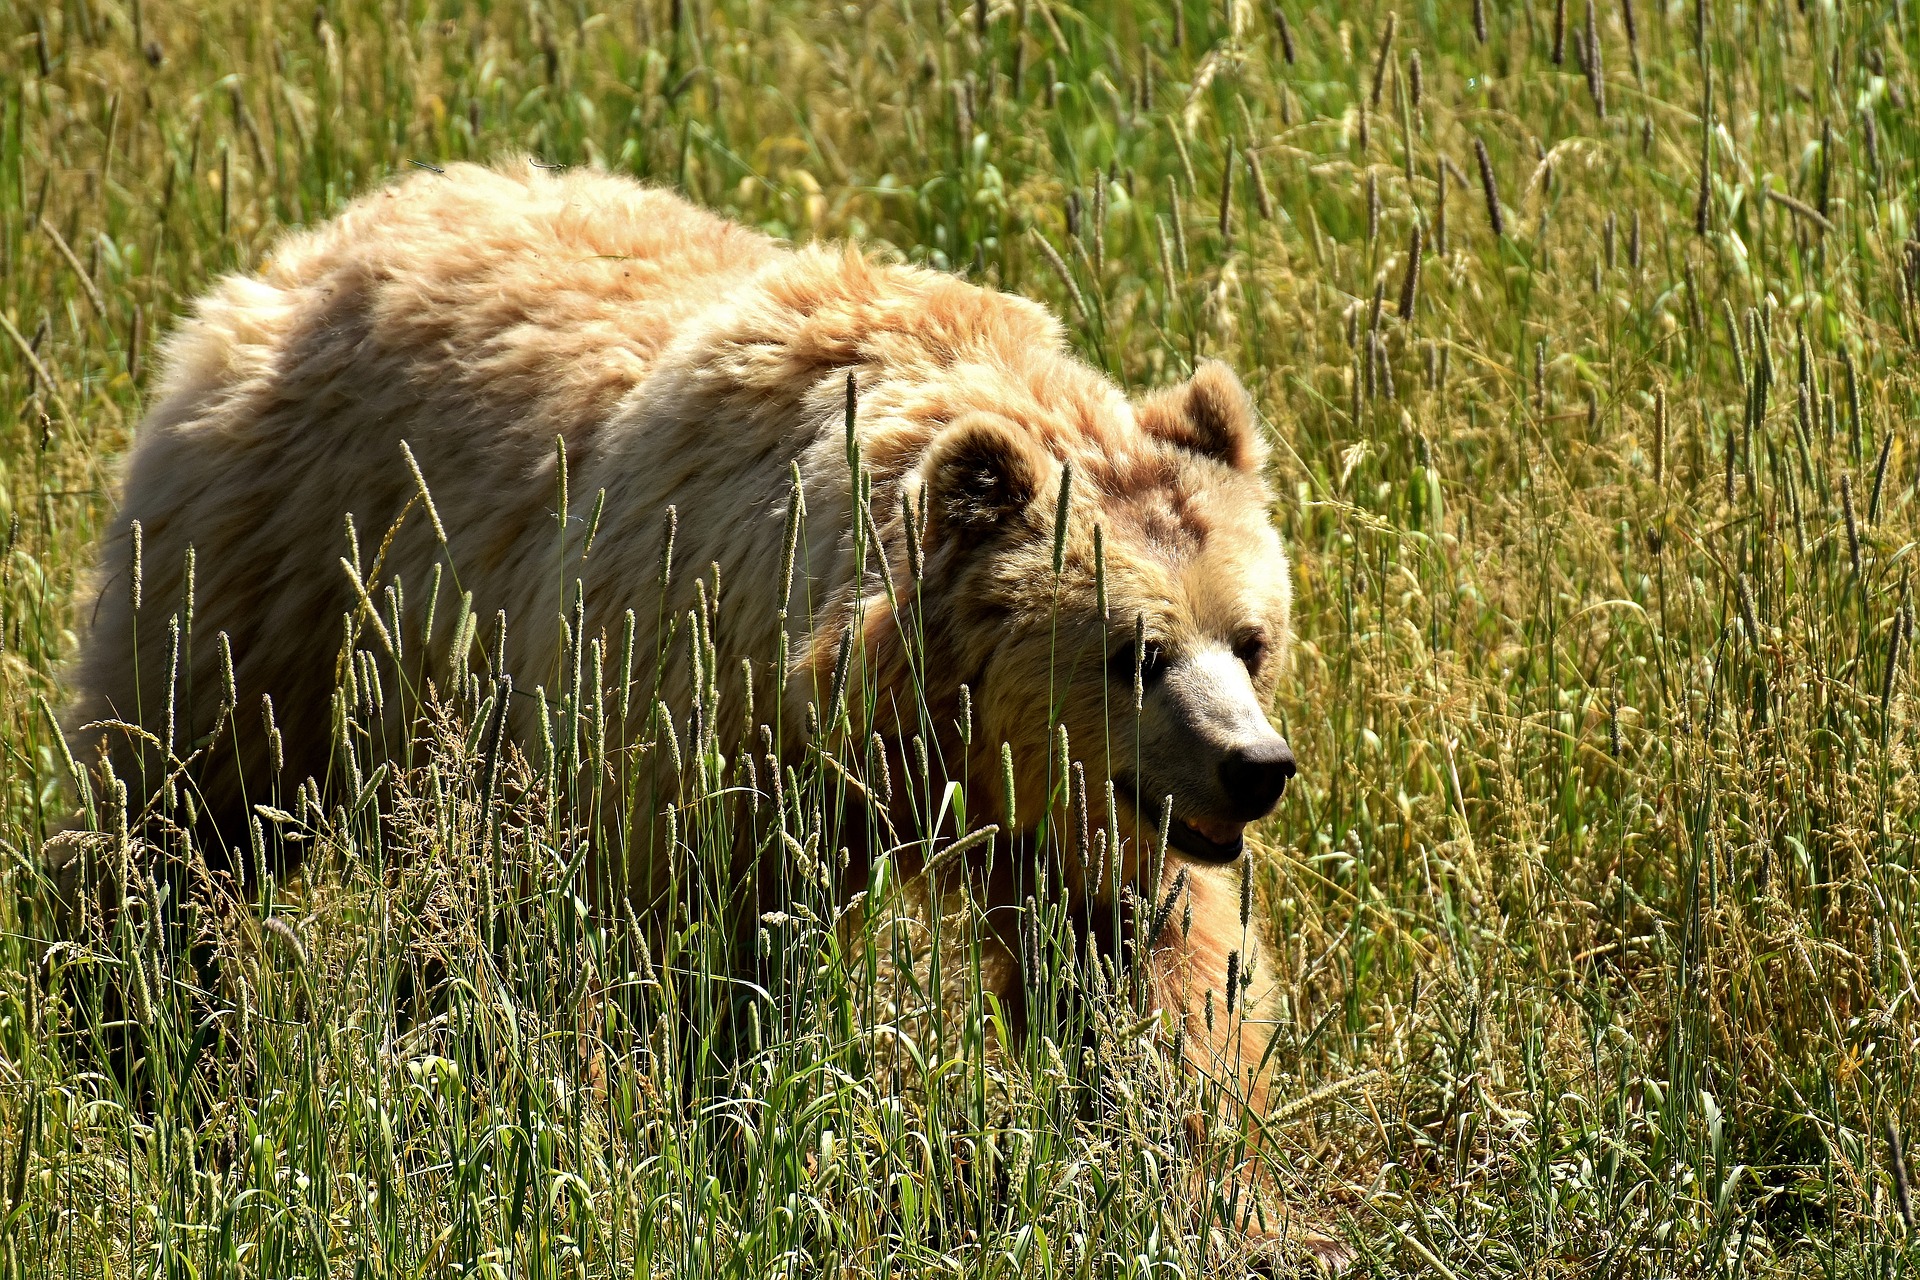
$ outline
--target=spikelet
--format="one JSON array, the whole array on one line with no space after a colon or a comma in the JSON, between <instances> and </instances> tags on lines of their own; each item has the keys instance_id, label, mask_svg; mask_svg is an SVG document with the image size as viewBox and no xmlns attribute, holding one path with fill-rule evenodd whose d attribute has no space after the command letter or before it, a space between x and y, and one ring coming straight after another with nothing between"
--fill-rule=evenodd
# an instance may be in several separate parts
<instances>
[{"instance_id":1,"label":"spikelet","mask_svg":"<svg viewBox=\"0 0 1920 1280\"><path fill-rule=\"evenodd\" d=\"M1003 741L1001 748L1001 787L1003 818L1009 830L1017 829L1015 780L1013 756L1011 744Z\"/></svg>"},{"instance_id":2,"label":"spikelet","mask_svg":"<svg viewBox=\"0 0 1920 1280\"><path fill-rule=\"evenodd\" d=\"M272 699L269 694L263 694L261 700L261 710L263 726L268 746L270 771L276 779L284 768L284 746L282 736L276 721Z\"/></svg>"},{"instance_id":3,"label":"spikelet","mask_svg":"<svg viewBox=\"0 0 1920 1280\"><path fill-rule=\"evenodd\" d=\"M1157 945L1164 932L1171 917L1173 907L1187 887L1188 868L1181 867L1163 900L1156 908L1146 935L1148 947Z\"/></svg>"},{"instance_id":4,"label":"spikelet","mask_svg":"<svg viewBox=\"0 0 1920 1280\"><path fill-rule=\"evenodd\" d=\"M1066 263L1044 233L1036 226L1031 229L1032 238L1048 266L1067 293L1082 320L1091 320L1092 314L1085 298Z\"/></svg>"},{"instance_id":5,"label":"spikelet","mask_svg":"<svg viewBox=\"0 0 1920 1280\"><path fill-rule=\"evenodd\" d=\"M1265 173L1257 151L1249 146L1244 152L1245 158L1252 184L1257 208L1263 221L1269 221L1275 216L1275 207Z\"/></svg>"},{"instance_id":6,"label":"spikelet","mask_svg":"<svg viewBox=\"0 0 1920 1280\"><path fill-rule=\"evenodd\" d=\"M1884 434L1874 471L1874 480L1869 501L1868 522L1870 527L1878 524L1882 497L1893 438L1893 433L1889 431Z\"/></svg>"},{"instance_id":7,"label":"spikelet","mask_svg":"<svg viewBox=\"0 0 1920 1280\"><path fill-rule=\"evenodd\" d=\"M1741 619L1747 631L1750 641L1757 647L1761 638L1757 613L1749 577L1743 573L1736 576L1736 596Z\"/></svg>"},{"instance_id":8,"label":"spikelet","mask_svg":"<svg viewBox=\"0 0 1920 1280\"><path fill-rule=\"evenodd\" d=\"M804 486L798 464L796 460L790 464L790 483L784 532L780 580L781 584L778 616L783 623L788 615L788 605L792 592L799 538L805 515ZM672 526L670 522L667 537L669 559L672 540Z\"/></svg>"},{"instance_id":9,"label":"spikelet","mask_svg":"<svg viewBox=\"0 0 1920 1280\"><path fill-rule=\"evenodd\" d=\"M885 740L876 732L871 735L870 748L872 763L870 775L870 785L882 808L890 807L893 801L891 776Z\"/></svg>"},{"instance_id":10,"label":"spikelet","mask_svg":"<svg viewBox=\"0 0 1920 1280\"><path fill-rule=\"evenodd\" d=\"M1851 476L1843 473L1840 479L1840 486L1845 527L1847 535L1849 555L1852 570L1856 578L1862 577L1861 539L1855 510Z\"/></svg>"},{"instance_id":11,"label":"spikelet","mask_svg":"<svg viewBox=\"0 0 1920 1280\"><path fill-rule=\"evenodd\" d=\"M1060 579L1064 568L1070 506L1072 471L1071 464L1063 464L1055 513L1052 565L1055 582Z\"/></svg>"},{"instance_id":12,"label":"spikelet","mask_svg":"<svg viewBox=\"0 0 1920 1280\"><path fill-rule=\"evenodd\" d=\"M1664 387L1657 387L1655 391L1653 453L1652 459L1654 482L1656 486L1664 486L1668 426L1667 417L1667 399Z\"/></svg>"},{"instance_id":13,"label":"spikelet","mask_svg":"<svg viewBox=\"0 0 1920 1280\"><path fill-rule=\"evenodd\" d=\"M1476 136L1474 140L1475 155L1487 209L1490 228L1497 238L1505 235L1504 221L1499 200L1497 183L1488 150L1484 141Z\"/></svg>"},{"instance_id":14,"label":"spikelet","mask_svg":"<svg viewBox=\"0 0 1920 1280\"><path fill-rule=\"evenodd\" d=\"M438 543L444 548L448 542L447 534L421 469L408 442L403 439L400 445L408 467L427 512Z\"/></svg>"},{"instance_id":15,"label":"spikelet","mask_svg":"<svg viewBox=\"0 0 1920 1280\"><path fill-rule=\"evenodd\" d=\"M1414 318L1418 297L1418 290L1423 248L1423 239L1421 229L1417 223L1411 227L1407 259L1399 297L1397 313L1402 323L1410 323Z\"/></svg>"},{"instance_id":16,"label":"spikelet","mask_svg":"<svg viewBox=\"0 0 1920 1280\"><path fill-rule=\"evenodd\" d=\"M1369 95L1367 104L1369 111L1378 112L1386 78L1386 72L1397 30L1397 11L1389 11L1378 39Z\"/></svg>"},{"instance_id":17,"label":"spikelet","mask_svg":"<svg viewBox=\"0 0 1920 1280\"><path fill-rule=\"evenodd\" d=\"M904 487L898 491L898 501L900 509L900 521L903 532L910 581L917 584L923 576L923 565L918 518L909 495ZM791 574L791 561L789 556L785 573Z\"/></svg>"},{"instance_id":18,"label":"spikelet","mask_svg":"<svg viewBox=\"0 0 1920 1280\"><path fill-rule=\"evenodd\" d=\"M659 569L660 589L663 599L671 581L672 568L677 530L677 507L669 504L665 510L663 520L663 538Z\"/></svg>"},{"instance_id":19,"label":"spikelet","mask_svg":"<svg viewBox=\"0 0 1920 1280\"><path fill-rule=\"evenodd\" d=\"M222 702L219 713L219 719L224 720L238 705L235 671L229 634L223 629L217 633L216 640L222 683Z\"/></svg>"}]
</instances>

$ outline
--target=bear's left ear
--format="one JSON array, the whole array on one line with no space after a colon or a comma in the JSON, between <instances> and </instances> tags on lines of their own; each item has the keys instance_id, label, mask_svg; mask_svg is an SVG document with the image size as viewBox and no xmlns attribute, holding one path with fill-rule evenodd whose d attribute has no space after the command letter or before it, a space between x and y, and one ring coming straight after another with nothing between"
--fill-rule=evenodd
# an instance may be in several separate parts
<instances>
[{"instance_id":1,"label":"bear's left ear","mask_svg":"<svg viewBox=\"0 0 1920 1280\"><path fill-rule=\"evenodd\" d=\"M1233 371L1222 362L1211 360L1201 362L1188 382L1151 395L1135 407L1136 420L1148 434L1246 472L1258 472L1265 460L1266 450L1254 418L1251 398Z\"/></svg>"}]
</instances>

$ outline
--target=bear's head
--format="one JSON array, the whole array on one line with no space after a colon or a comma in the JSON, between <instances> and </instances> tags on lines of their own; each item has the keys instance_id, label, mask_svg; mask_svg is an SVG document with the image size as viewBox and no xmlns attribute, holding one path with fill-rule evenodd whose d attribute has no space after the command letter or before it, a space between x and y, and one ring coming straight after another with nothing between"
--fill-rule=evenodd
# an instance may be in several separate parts
<instances>
[{"instance_id":1,"label":"bear's head","mask_svg":"<svg viewBox=\"0 0 1920 1280\"><path fill-rule=\"evenodd\" d=\"M1001 743L1013 748L1015 828L1031 831L1048 812L1058 824L1083 768L1094 828L1106 826L1108 782L1124 848L1117 870L1131 879L1171 804L1170 845L1177 855L1213 865L1240 857L1245 826L1271 813L1295 770L1294 757L1267 717L1287 657L1291 596L1288 563L1269 515L1272 496L1261 475L1265 454L1247 393L1226 366L1208 361L1185 383L1121 409L1124 419L1078 435L1064 460L1034 431L994 414L971 414L936 436L921 470L925 516L927 624L953 669L930 674L972 688L975 774L999 779ZM1066 521L1058 523L1063 474L1070 470ZM1062 765L1060 729L1072 764Z\"/></svg>"}]
</instances>

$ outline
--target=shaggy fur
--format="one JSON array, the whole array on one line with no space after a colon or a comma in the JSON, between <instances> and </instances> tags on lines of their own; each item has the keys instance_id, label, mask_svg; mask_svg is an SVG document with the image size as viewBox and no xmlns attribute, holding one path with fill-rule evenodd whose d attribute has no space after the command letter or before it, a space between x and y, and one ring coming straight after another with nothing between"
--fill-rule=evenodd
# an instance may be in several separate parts
<instances>
[{"instance_id":1,"label":"shaggy fur","mask_svg":"<svg viewBox=\"0 0 1920 1280\"><path fill-rule=\"evenodd\" d=\"M1266 1044L1258 1019L1203 1017L1232 969L1264 978L1258 941L1243 926L1239 870L1172 858L1154 885L1140 855L1167 795L1177 814L1228 832L1253 816L1218 795L1214 756L1264 724L1288 640L1288 567L1268 518L1261 445L1244 390L1221 365L1137 404L1067 351L1059 324L1035 303L839 248L790 249L665 193L595 172L552 173L525 165L417 175L284 242L255 275L222 280L168 343L165 378L126 467L123 505L101 552L98 616L78 667L70 724L101 741L121 779L159 777L159 756L109 720L141 726L183 756L226 699L217 633L229 636L240 709L272 696L286 745L278 779L259 717L244 713L195 779L202 806L217 830L242 843L249 801L327 774L346 616L361 604L348 561L374 597L398 579L407 595L398 643L444 684L482 655L447 654L459 611L443 603L427 636L425 588L438 561L458 576L487 644L497 612L509 618L503 663L521 689L562 687L560 625L576 573L585 582L585 634L619 636L625 609L640 615L639 652L653 653L657 616L686 618L707 565L725 573L714 643L725 673L751 661L761 716L780 698L789 759L803 742L808 702L823 702L845 633L880 691L874 724L900 777L914 733L930 732L936 771L975 780L975 813L1016 833L1070 820L1046 708L1056 707L1100 826L1111 778L1123 836L1119 858L1064 868L1064 890L1101 903L1130 883L1157 902L1181 875L1187 893L1153 947L1164 1006L1187 1011L1187 1044L1210 1071L1258 1062ZM858 386L858 436L885 565L855 580L857 521L843 436L847 376ZM655 895L677 853L660 840L657 805L640 800L625 879L636 899ZM197 568L180 700L167 724L168 617L179 610L189 547ZM807 530L790 598L779 598L790 475L803 480ZM664 614L655 608L668 504L677 508L676 580ZM1137 625L1170 675L1135 694L1131 663ZM744 730L744 690L722 680L721 747L732 752ZM668 660L659 694L682 717L692 696L686 661ZM128 588L133 521L144 529L144 606L136 618ZM1060 577L1053 570L1056 501L1067 468L1072 498ZM564 443L573 519L557 528L557 438ZM416 456L447 538L443 548L401 451ZM909 509L923 522L924 573L908 572ZM971 689L972 747L954 731L963 681ZM998 795L1002 742L1013 746L1014 796ZM591 554L582 559L593 496L606 498ZM677 780L641 773L638 792L672 795ZM888 601L887 582L917 617L905 627ZM911 701L916 669L928 687L924 716Z\"/></svg>"}]
</instances>

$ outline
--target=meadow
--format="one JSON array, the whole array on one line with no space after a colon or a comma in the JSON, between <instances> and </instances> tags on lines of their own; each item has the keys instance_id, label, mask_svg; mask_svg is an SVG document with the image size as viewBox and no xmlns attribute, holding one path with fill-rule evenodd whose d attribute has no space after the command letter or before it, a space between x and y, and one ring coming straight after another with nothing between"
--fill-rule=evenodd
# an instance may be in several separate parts
<instances>
[{"instance_id":1,"label":"meadow","mask_svg":"<svg viewBox=\"0 0 1920 1280\"><path fill-rule=\"evenodd\" d=\"M1047 302L1090 363L1143 390L1216 356L1241 371L1262 415L1297 585L1294 665L1274 712L1303 770L1253 844L1254 909L1275 936L1274 1110L1255 1149L1277 1194L1257 1208L1342 1239L1355 1275L1904 1276L1920 1273L1908 1135L1920 1127L1920 827L1911 561L1920 527L1920 232L1920 17L1902 0L1637 0L889 2L642 0L596 12L582 2L17 0L0 12L0 1271L9 1276L1239 1275L1249 1197L1195 1195L1188 1118L1219 1100L1176 1065L1123 981L1081 983L1036 914L1036 973L1075 989L1007 1051L996 1008L920 997L931 1035L876 1031L897 931L838 932L823 772L792 780L795 903L762 933L768 985L742 993L696 920L668 948L580 885L579 784L614 719L649 714L607 643L577 637L540 741L504 742L485 680L435 703L390 769L360 756L354 727L412 690L350 628L336 725L343 752L330 792L266 797L259 846L300 844L305 867L224 895L180 896L56 732L62 671L90 620L93 551L170 324L218 275L259 265L278 236L418 167L516 154L631 173L794 241L845 239ZM721 847L739 773L689 734L689 845ZM84 894L48 874L47 841L80 810Z\"/></svg>"}]
</instances>

